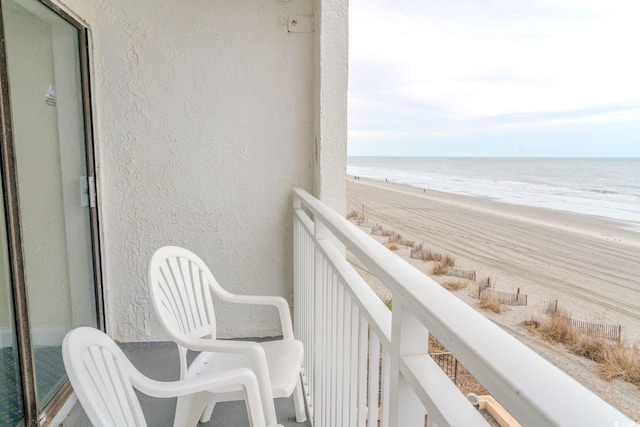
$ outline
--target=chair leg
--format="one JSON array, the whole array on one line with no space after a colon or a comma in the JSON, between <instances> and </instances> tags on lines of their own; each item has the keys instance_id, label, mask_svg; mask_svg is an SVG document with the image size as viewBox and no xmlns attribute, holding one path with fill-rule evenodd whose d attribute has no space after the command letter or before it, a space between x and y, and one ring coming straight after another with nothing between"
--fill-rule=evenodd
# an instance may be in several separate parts
<instances>
[{"instance_id":1,"label":"chair leg","mask_svg":"<svg viewBox=\"0 0 640 427\"><path fill-rule=\"evenodd\" d=\"M296 416L296 421L300 423L306 421L306 410L304 401L303 390L302 382L300 376L298 379L298 384L297 384L293 394L294 405Z\"/></svg>"},{"instance_id":2,"label":"chair leg","mask_svg":"<svg viewBox=\"0 0 640 427\"><path fill-rule=\"evenodd\" d=\"M180 396L177 399L176 409L174 419L173 427L184 427L188 425L187 421L192 410L193 405L195 396L191 393L190 395Z\"/></svg>"},{"instance_id":3,"label":"chair leg","mask_svg":"<svg viewBox=\"0 0 640 427\"><path fill-rule=\"evenodd\" d=\"M251 427L262 427L266 426L265 416L260 393L257 387L248 387L244 386L245 398L245 404L249 421Z\"/></svg>"},{"instance_id":4,"label":"chair leg","mask_svg":"<svg viewBox=\"0 0 640 427\"><path fill-rule=\"evenodd\" d=\"M212 414L213 411L215 407L215 402L207 405L204 410L200 418L200 422L203 423L210 421Z\"/></svg>"},{"instance_id":5,"label":"chair leg","mask_svg":"<svg viewBox=\"0 0 640 427\"><path fill-rule=\"evenodd\" d=\"M196 427L205 408L208 407L212 397L210 393L206 392L200 392L198 393L178 397L178 399L174 421L174 427Z\"/></svg>"}]
</instances>

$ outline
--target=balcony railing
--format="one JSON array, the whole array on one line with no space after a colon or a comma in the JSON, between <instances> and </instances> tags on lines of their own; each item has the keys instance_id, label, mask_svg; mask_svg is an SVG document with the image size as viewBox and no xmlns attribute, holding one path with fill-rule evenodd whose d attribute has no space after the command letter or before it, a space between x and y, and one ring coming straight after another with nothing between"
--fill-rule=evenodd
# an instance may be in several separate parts
<instances>
[{"instance_id":1,"label":"balcony railing","mask_svg":"<svg viewBox=\"0 0 640 427\"><path fill-rule=\"evenodd\" d=\"M487 422L428 354L428 334L432 333L523 426L611 426L634 425L631 420L487 319L305 191L296 189L294 195L294 327L296 335L305 344L304 379L307 400L314 426L425 426L425 410L428 426L487 426ZM387 308L345 258L345 248L356 256L393 294L393 311Z\"/></svg>"}]
</instances>

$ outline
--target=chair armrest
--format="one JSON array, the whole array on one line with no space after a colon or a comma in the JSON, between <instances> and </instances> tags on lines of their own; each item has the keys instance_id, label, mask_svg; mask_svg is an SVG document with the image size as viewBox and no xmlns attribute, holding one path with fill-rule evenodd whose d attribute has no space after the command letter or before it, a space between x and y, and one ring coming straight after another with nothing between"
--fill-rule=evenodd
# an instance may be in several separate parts
<instances>
[{"instance_id":1,"label":"chair armrest","mask_svg":"<svg viewBox=\"0 0 640 427\"><path fill-rule=\"evenodd\" d=\"M225 340L205 338L196 338L185 336L173 336L175 341L182 346L192 351L205 352L239 353L246 354L249 356L258 357L266 357L263 348L256 342L250 341Z\"/></svg>"},{"instance_id":2,"label":"chair armrest","mask_svg":"<svg viewBox=\"0 0 640 427\"><path fill-rule=\"evenodd\" d=\"M246 354L251 359L254 370L259 381L261 381L261 374L264 373L267 383L269 382L268 372L268 368L266 360L266 355L263 348L257 342L249 341L219 340L197 338L185 337L175 337L178 343L192 351L209 352L234 353Z\"/></svg>"},{"instance_id":3,"label":"chair armrest","mask_svg":"<svg viewBox=\"0 0 640 427\"><path fill-rule=\"evenodd\" d=\"M223 387L231 385L240 384L248 391L252 389L258 391L258 383L254 372L247 368L237 368L210 375L202 376L175 381L160 381L154 380L145 376L138 371L135 373L130 373L130 381L134 387L149 396L160 398L168 398L182 396Z\"/></svg>"},{"instance_id":4,"label":"chair armrest","mask_svg":"<svg viewBox=\"0 0 640 427\"><path fill-rule=\"evenodd\" d=\"M160 398L169 398L196 394L206 392L214 392L218 389L232 385L241 385L244 391L250 418L260 425L265 424L265 403L271 405L271 420L275 421L275 412L273 408L273 401L266 401L262 399L260 387L255 373L248 368L242 367L208 375L200 376L177 381L165 382L153 380L145 376L134 368L135 372L130 372L130 380L132 385L142 392L150 396Z\"/></svg>"},{"instance_id":5,"label":"chair armrest","mask_svg":"<svg viewBox=\"0 0 640 427\"><path fill-rule=\"evenodd\" d=\"M233 294L225 290L221 291L222 290L211 288L222 300L236 304L259 305L268 305L275 306L278 311L284 340L290 340L294 339L293 329L289 305L284 298L275 296L264 296L242 295Z\"/></svg>"}]
</instances>

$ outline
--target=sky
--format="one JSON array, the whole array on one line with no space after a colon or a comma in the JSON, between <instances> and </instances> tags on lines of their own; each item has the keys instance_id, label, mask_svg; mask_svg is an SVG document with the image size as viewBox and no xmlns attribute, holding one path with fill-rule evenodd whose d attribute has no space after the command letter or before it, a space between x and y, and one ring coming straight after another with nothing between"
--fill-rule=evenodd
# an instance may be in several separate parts
<instances>
[{"instance_id":1,"label":"sky","mask_svg":"<svg viewBox=\"0 0 640 427\"><path fill-rule=\"evenodd\" d=\"M350 0L348 154L352 156L556 156L591 157L640 157L640 0Z\"/></svg>"}]
</instances>

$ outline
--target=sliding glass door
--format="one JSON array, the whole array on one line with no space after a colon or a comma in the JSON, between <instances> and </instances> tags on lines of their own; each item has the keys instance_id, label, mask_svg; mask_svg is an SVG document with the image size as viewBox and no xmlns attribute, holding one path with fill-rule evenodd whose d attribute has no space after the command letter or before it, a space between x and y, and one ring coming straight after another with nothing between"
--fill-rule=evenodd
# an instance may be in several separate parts
<instances>
[{"instance_id":1,"label":"sliding glass door","mask_svg":"<svg viewBox=\"0 0 640 427\"><path fill-rule=\"evenodd\" d=\"M24 408L22 394L21 376L18 368L19 364L18 349L16 339L13 304L13 294L12 290L9 260L9 250L7 236L4 206L0 206L0 353L0 426L6 426L15 425L16 421L24 418Z\"/></svg>"},{"instance_id":2,"label":"sliding glass door","mask_svg":"<svg viewBox=\"0 0 640 427\"><path fill-rule=\"evenodd\" d=\"M19 245L14 245L14 253L8 252L6 264L12 256L20 258L19 270L7 275L8 289L23 298L14 300L19 316L3 320L9 326L13 320L23 326L24 336L16 335L22 358L18 358L24 390L23 397L27 403L24 416L41 418L43 409L64 389L66 378L61 356L61 343L67 331L78 326L100 327L99 286L94 180L88 95L85 30L67 16L60 15L44 4L35 0L1 0L4 35L5 69L3 73L8 89L4 104L10 114L3 142L7 149L4 155L11 170L6 178L16 188L5 186L13 205L8 217L7 228Z\"/></svg>"}]
</instances>

